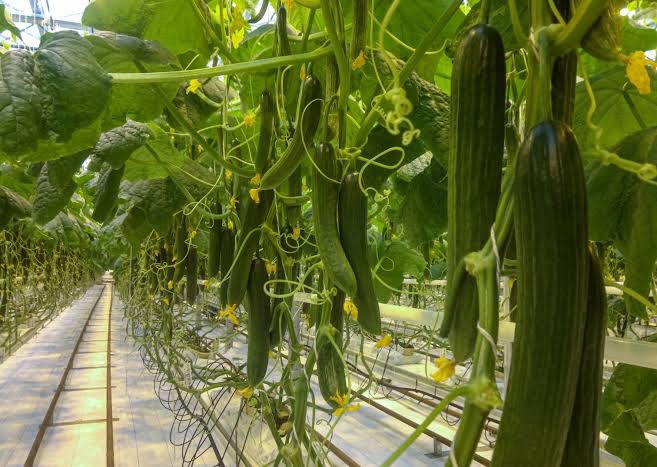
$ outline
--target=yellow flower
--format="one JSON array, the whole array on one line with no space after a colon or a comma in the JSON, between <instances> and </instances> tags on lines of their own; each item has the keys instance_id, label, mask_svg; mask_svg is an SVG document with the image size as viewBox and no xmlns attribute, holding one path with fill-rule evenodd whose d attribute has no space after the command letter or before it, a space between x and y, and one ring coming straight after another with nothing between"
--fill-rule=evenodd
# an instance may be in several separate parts
<instances>
[{"instance_id":1,"label":"yellow flower","mask_svg":"<svg viewBox=\"0 0 657 467\"><path fill-rule=\"evenodd\" d=\"M294 240L298 240L299 239L301 234L301 230L300 227L294 227L292 231L292 237Z\"/></svg>"},{"instance_id":2,"label":"yellow flower","mask_svg":"<svg viewBox=\"0 0 657 467\"><path fill-rule=\"evenodd\" d=\"M168 281L167 285L167 289L172 290L174 288L174 284L173 280L169 280L171 281Z\"/></svg>"},{"instance_id":3,"label":"yellow flower","mask_svg":"<svg viewBox=\"0 0 657 467\"><path fill-rule=\"evenodd\" d=\"M198 90L202 87L202 83L197 79L192 79L186 89L186 94L193 93L197 93Z\"/></svg>"},{"instance_id":4,"label":"yellow flower","mask_svg":"<svg viewBox=\"0 0 657 467\"><path fill-rule=\"evenodd\" d=\"M305 64L302 64L302 65L300 69L299 76L301 80L301 81L305 80L306 76L306 71Z\"/></svg>"},{"instance_id":5,"label":"yellow flower","mask_svg":"<svg viewBox=\"0 0 657 467\"><path fill-rule=\"evenodd\" d=\"M233 173L231 170L227 169L225 171L225 177L227 181L230 181L232 179Z\"/></svg>"},{"instance_id":6,"label":"yellow flower","mask_svg":"<svg viewBox=\"0 0 657 467\"><path fill-rule=\"evenodd\" d=\"M276 356L275 352L271 351L269 351L268 354L268 358L271 359L275 359L276 357Z\"/></svg>"},{"instance_id":7,"label":"yellow flower","mask_svg":"<svg viewBox=\"0 0 657 467\"><path fill-rule=\"evenodd\" d=\"M333 416L339 417L346 412L352 412L360 409L360 403L354 404L348 404L348 394L342 395L338 394L335 396L331 396L329 399L335 401L338 406L333 412Z\"/></svg>"},{"instance_id":8,"label":"yellow flower","mask_svg":"<svg viewBox=\"0 0 657 467\"><path fill-rule=\"evenodd\" d=\"M275 274L277 270L277 264L269 261L267 261L265 267L266 265L266 270L268 275L270 275Z\"/></svg>"},{"instance_id":9,"label":"yellow flower","mask_svg":"<svg viewBox=\"0 0 657 467\"><path fill-rule=\"evenodd\" d=\"M294 0L284 0L285 5L288 12L291 12L294 6Z\"/></svg>"},{"instance_id":10,"label":"yellow flower","mask_svg":"<svg viewBox=\"0 0 657 467\"><path fill-rule=\"evenodd\" d=\"M234 231L234 224L232 220L228 220L227 224L227 228L232 231L233 229Z\"/></svg>"},{"instance_id":11,"label":"yellow flower","mask_svg":"<svg viewBox=\"0 0 657 467\"><path fill-rule=\"evenodd\" d=\"M163 300L163 302L166 303L164 304L168 306L170 305L170 301L169 301L168 297L164 297Z\"/></svg>"},{"instance_id":12,"label":"yellow flower","mask_svg":"<svg viewBox=\"0 0 657 467\"><path fill-rule=\"evenodd\" d=\"M197 231L196 230L192 230L190 234L190 239L194 239L197 235Z\"/></svg>"},{"instance_id":13,"label":"yellow flower","mask_svg":"<svg viewBox=\"0 0 657 467\"><path fill-rule=\"evenodd\" d=\"M230 197L229 203L232 208L232 209L236 209L236 207L239 202L239 200L233 196Z\"/></svg>"},{"instance_id":14,"label":"yellow flower","mask_svg":"<svg viewBox=\"0 0 657 467\"><path fill-rule=\"evenodd\" d=\"M254 113L252 112L248 112L243 121L244 121L245 126L249 127L253 127L255 123L256 117Z\"/></svg>"},{"instance_id":15,"label":"yellow flower","mask_svg":"<svg viewBox=\"0 0 657 467\"><path fill-rule=\"evenodd\" d=\"M227 318L235 325L239 325L239 321L235 314L235 311L237 307L236 305L229 305L222 309L219 313L219 319L222 319Z\"/></svg>"},{"instance_id":16,"label":"yellow flower","mask_svg":"<svg viewBox=\"0 0 657 467\"><path fill-rule=\"evenodd\" d=\"M200 153L204 151L204 150L203 146L199 144L198 146L197 144L197 152Z\"/></svg>"},{"instance_id":17,"label":"yellow flower","mask_svg":"<svg viewBox=\"0 0 657 467\"><path fill-rule=\"evenodd\" d=\"M352 320L357 320L358 314L358 309L351 299L347 299L344 303L343 308L346 314L350 316Z\"/></svg>"},{"instance_id":18,"label":"yellow flower","mask_svg":"<svg viewBox=\"0 0 657 467\"><path fill-rule=\"evenodd\" d=\"M229 27L230 31L230 35L231 41L233 48L237 48L241 42L245 35L245 29L247 28L248 24L243 16L242 11L238 6L232 11L232 18Z\"/></svg>"},{"instance_id":19,"label":"yellow flower","mask_svg":"<svg viewBox=\"0 0 657 467\"><path fill-rule=\"evenodd\" d=\"M393 340L392 336L388 334L384 334L375 344L375 347L379 349L385 348L391 346Z\"/></svg>"},{"instance_id":20,"label":"yellow flower","mask_svg":"<svg viewBox=\"0 0 657 467\"><path fill-rule=\"evenodd\" d=\"M625 57L626 65L626 71L629 81L636 87L640 94L649 94L651 90L650 78L646 66L655 66L655 63L647 59L642 51L637 51Z\"/></svg>"},{"instance_id":21,"label":"yellow flower","mask_svg":"<svg viewBox=\"0 0 657 467\"><path fill-rule=\"evenodd\" d=\"M254 391L253 388L249 387L247 387L240 390L238 390L238 392L242 398L249 399L253 396Z\"/></svg>"},{"instance_id":22,"label":"yellow flower","mask_svg":"<svg viewBox=\"0 0 657 467\"><path fill-rule=\"evenodd\" d=\"M293 426L292 422L287 421L282 424L281 425L277 430L280 436L284 436L288 434L292 430Z\"/></svg>"},{"instance_id":23,"label":"yellow flower","mask_svg":"<svg viewBox=\"0 0 657 467\"><path fill-rule=\"evenodd\" d=\"M259 204L260 203L259 190L258 188L254 188L249 190L249 195L252 200L257 204Z\"/></svg>"},{"instance_id":24,"label":"yellow flower","mask_svg":"<svg viewBox=\"0 0 657 467\"><path fill-rule=\"evenodd\" d=\"M261 182L262 176L261 178L261 174L257 173L254 177L251 178L250 183L256 186L259 186Z\"/></svg>"},{"instance_id":25,"label":"yellow flower","mask_svg":"<svg viewBox=\"0 0 657 467\"><path fill-rule=\"evenodd\" d=\"M445 381L451 377L455 374L455 370L456 362L445 357L440 357L435 360L435 364L438 370L431 375L435 382L439 383Z\"/></svg>"},{"instance_id":26,"label":"yellow flower","mask_svg":"<svg viewBox=\"0 0 657 467\"><path fill-rule=\"evenodd\" d=\"M352 65L352 70L357 70L361 68L365 65L365 59L363 50L361 50L359 54L352 62L351 67Z\"/></svg>"}]
</instances>

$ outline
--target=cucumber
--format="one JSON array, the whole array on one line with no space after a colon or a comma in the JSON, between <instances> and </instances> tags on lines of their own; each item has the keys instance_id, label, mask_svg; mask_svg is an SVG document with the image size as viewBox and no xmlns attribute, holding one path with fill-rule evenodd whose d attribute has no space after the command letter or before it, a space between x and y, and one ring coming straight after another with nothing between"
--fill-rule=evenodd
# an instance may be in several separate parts
<instances>
[{"instance_id":1,"label":"cucumber","mask_svg":"<svg viewBox=\"0 0 657 467\"><path fill-rule=\"evenodd\" d=\"M186 300L188 304L195 304L198 293L198 254L197 247L192 244L189 248L186 259L186 284L185 288L186 296Z\"/></svg>"},{"instance_id":2,"label":"cucumber","mask_svg":"<svg viewBox=\"0 0 657 467\"><path fill-rule=\"evenodd\" d=\"M271 94L266 90L260 95L260 103L261 123L259 131L259 140L255 159L254 161L256 174L262 175L265 171L267 167L270 155L273 135L275 108Z\"/></svg>"},{"instance_id":3,"label":"cucumber","mask_svg":"<svg viewBox=\"0 0 657 467\"><path fill-rule=\"evenodd\" d=\"M284 307L286 307L286 300L275 298L272 301L272 313L271 326L269 330L270 344L270 348L275 348L281 341L285 334L286 327ZM280 261L279 261L275 277L278 280L286 279L285 270ZM289 291L289 287L286 287L284 283L276 283L274 290L275 293L280 295Z\"/></svg>"},{"instance_id":4,"label":"cucumber","mask_svg":"<svg viewBox=\"0 0 657 467\"><path fill-rule=\"evenodd\" d=\"M302 162L306 152L306 148L312 148L313 140L321 118L322 99L321 84L313 75L309 74L304 81L296 128L291 142L278 159L264 175L261 181L260 188L264 190L270 190L275 188L285 181Z\"/></svg>"},{"instance_id":5,"label":"cucumber","mask_svg":"<svg viewBox=\"0 0 657 467\"><path fill-rule=\"evenodd\" d=\"M221 241L220 262L220 269L222 282L220 286L220 290L219 294L220 304L223 308L228 305L228 281L224 280L234 260L235 246L235 234L229 229L227 228L223 230Z\"/></svg>"},{"instance_id":6,"label":"cucumber","mask_svg":"<svg viewBox=\"0 0 657 467\"><path fill-rule=\"evenodd\" d=\"M341 242L350 265L355 275L358 289L352 299L358 310L358 321L364 330L373 334L381 334L381 319L379 305L375 292L367 252L367 219L368 215L367 204L367 198L361 190L358 182L359 176L358 172L351 172L345 177L341 186L339 202L339 226Z\"/></svg>"},{"instance_id":7,"label":"cucumber","mask_svg":"<svg viewBox=\"0 0 657 467\"><path fill-rule=\"evenodd\" d=\"M564 122L571 127L574 111L576 78L577 74L578 56L576 51L572 51L555 59L552 71L551 81L552 87L551 95L552 113L552 118ZM570 0L556 0L555 5L565 21L569 21L572 15Z\"/></svg>"},{"instance_id":8,"label":"cucumber","mask_svg":"<svg viewBox=\"0 0 657 467\"><path fill-rule=\"evenodd\" d=\"M561 467L597 467L599 463L600 406L602 395L602 387L604 352L607 322L607 304L605 287L600 258L598 256L594 244L589 244L589 259L587 309L584 338L575 403L570 423L565 449L561 463Z\"/></svg>"},{"instance_id":9,"label":"cucumber","mask_svg":"<svg viewBox=\"0 0 657 467\"><path fill-rule=\"evenodd\" d=\"M481 249L490 236L500 194L504 145L505 103L506 76L504 50L501 35L493 28L486 25L477 25L468 30L458 46L454 60L451 89L451 125L449 131L448 190L448 284L452 283L452 276L460 260L467 254ZM453 355L458 363L466 359L473 353L477 331L476 325L478 317L477 292L474 277L468 276L460 288L448 287L448 296L454 296L455 307L450 319L445 321L441 327L440 334L445 337L448 333Z\"/></svg>"},{"instance_id":10,"label":"cucumber","mask_svg":"<svg viewBox=\"0 0 657 467\"><path fill-rule=\"evenodd\" d=\"M260 259L255 259L251 262L248 280L248 294L247 298L248 326L247 369L247 380L250 387L256 387L265 377L268 365L269 341L269 331L271 316L269 304L269 299L264 290L264 285L268 279L264 261Z\"/></svg>"},{"instance_id":11,"label":"cucumber","mask_svg":"<svg viewBox=\"0 0 657 467\"><path fill-rule=\"evenodd\" d=\"M340 354L333 344L320 334L317 340L317 360L318 382L321 394L325 401L334 408L337 408L337 403L330 398L346 394L348 391L345 369ZM342 335L344 320L344 312L343 308L345 299L345 293L339 289L330 306L330 324L333 329L333 335L337 345L342 348Z\"/></svg>"},{"instance_id":12,"label":"cucumber","mask_svg":"<svg viewBox=\"0 0 657 467\"><path fill-rule=\"evenodd\" d=\"M208 242L208 277L212 278L216 277L220 269L220 257L222 246L221 242L222 240L224 229L221 220L215 219L211 219L210 222L212 223L209 229ZM214 202L212 212L215 214L222 214L222 208L220 202Z\"/></svg>"},{"instance_id":13,"label":"cucumber","mask_svg":"<svg viewBox=\"0 0 657 467\"><path fill-rule=\"evenodd\" d=\"M587 277L589 266L587 255L587 224L581 220L587 218L586 185L577 143L571 130L561 122L547 121L538 124L530 130L519 151L516 167L516 182L514 204L515 237L518 259L518 312L510 375L497 442L492 461L492 466L559 466L563 455L576 396L584 332L586 324Z\"/></svg>"},{"instance_id":14,"label":"cucumber","mask_svg":"<svg viewBox=\"0 0 657 467\"><path fill-rule=\"evenodd\" d=\"M624 0L608 0L606 6L603 10L601 15L591 28L582 39L581 46L587 53L600 60L609 61L618 61L622 54L623 32L623 19L619 11L628 3ZM584 3L581 0L576 0L576 4Z\"/></svg>"},{"instance_id":15,"label":"cucumber","mask_svg":"<svg viewBox=\"0 0 657 467\"><path fill-rule=\"evenodd\" d=\"M364 55L366 51L367 41L367 27L369 23L369 13L371 9L371 0L353 0L352 5L352 37L350 45L350 57L353 62L361 53Z\"/></svg>"},{"instance_id":16,"label":"cucumber","mask_svg":"<svg viewBox=\"0 0 657 467\"><path fill-rule=\"evenodd\" d=\"M340 240L337 223L337 207L340 187L339 182L342 175L340 165L330 142L317 145L314 160L316 166L312 176L312 203L315 234L321 260L329 280L351 297L355 297L357 289L356 278L348 260Z\"/></svg>"},{"instance_id":17,"label":"cucumber","mask_svg":"<svg viewBox=\"0 0 657 467\"><path fill-rule=\"evenodd\" d=\"M184 215L180 214L178 220L175 234L174 253L173 261L175 268L173 277L174 289L185 274L185 266L186 264L185 259L187 255L188 246L186 242L187 234L186 219Z\"/></svg>"},{"instance_id":18,"label":"cucumber","mask_svg":"<svg viewBox=\"0 0 657 467\"><path fill-rule=\"evenodd\" d=\"M271 189L260 193L260 202L256 203L251 198L247 199L245 213L240 232L238 242L236 246L234 264L228 283L227 300L228 304L235 307L239 306L246 292L246 286L249 273L249 269L254 253L257 251L260 237L260 232L258 231L265 220L271 204L273 196Z\"/></svg>"}]
</instances>

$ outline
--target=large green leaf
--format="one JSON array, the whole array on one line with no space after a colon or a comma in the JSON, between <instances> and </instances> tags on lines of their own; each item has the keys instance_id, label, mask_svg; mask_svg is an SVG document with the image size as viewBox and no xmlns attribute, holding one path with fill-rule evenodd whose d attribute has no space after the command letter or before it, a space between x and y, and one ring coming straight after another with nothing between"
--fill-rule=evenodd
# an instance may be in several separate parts
<instances>
[{"instance_id":1,"label":"large green leaf","mask_svg":"<svg viewBox=\"0 0 657 467\"><path fill-rule=\"evenodd\" d=\"M33 219L39 224L45 224L51 220L66 207L77 186L73 180L69 180L68 184L61 189L59 189L50 182L50 178L48 172L48 164L45 163L37 180L36 192L33 204Z\"/></svg>"},{"instance_id":2,"label":"large green leaf","mask_svg":"<svg viewBox=\"0 0 657 467\"><path fill-rule=\"evenodd\" d=\"M158 0L95 0L85 9L82 19L83 24L104 31L111 31L121 34L140 37L144 39L159 41L162 45L175 54L181 54L188 51L192 51L200 54L207 59L209 52L208 28L210 23L210 19L204 2L190 2L186 0L169 0L165 2Z\"/></svg>"},{"instance_id":3,"label":"large green leaf","mask_svg":"<svg viewBox=\"0 0 657 467\"><path fill-rule=\"evenodd\" d=\"M405 275L418 277L423 274L426 263L421 254L409 247L405 242L397 240L391 240L378 243L375 243L370 246L370 263L373 267L374 285L377 298L380 303L387 303L394 291L400 289Z\"/></svg>"},{"instance_id":4,"label":"large green leaf","mask_svg":"<svg viewBox=\"0 0 657 467\"><path fill-rule=\"evenodd\" d=\"M69 140L75 131L93 123L103 112L109 100L111 84L110 78L98 64L91 52L92 46L79 35L71 30L42 35L40 46L34 57L39 85L44 96L42 103L42 119L49 131L57 134L59 140Z\"/></svg>"},{"instance_id":5,"label":"large green leaf","mask_svg":"<svg viewBox=\"0 0 657 467\"><path fill-rule=\"evenodd\" d=\"M134 151L126 163L126 168L124 177L128 180L141 180L163 178L169 175L169 171L181 166L184 162L185 158L184 154L176 149L172 143L170 134L154 123L147 124L153 136L148 142L149 147L143 146ZM158 158L157 160L151 151L154 151Z\"/></svg>"},{"instance_id":6,"label":"large green leaf","mask_svg":"<svg viewBox=\"0 0 657 467\"><path fill-rule=\"evenodd\" d=\"M647 440L643 443L622 442L610 437L605 444L605 449L612 454L622 459L626 467L644 467L657 465L657 447L653 446Z\"/></svg>"},{"instance_id":7,"label":"large green leaf","mask_svg":"<svg viewBox=\"0 0 657 467\"><path fill-rule=\"evenodd\" d=\"M100 138L93 151L93 155L101 159L105 162L109 164L115 169L121 168L135 150L143 146L149 138L154 135L148 125L134 121L129 121L119 127L110 130L103 133Z\"/></svg>"},{"instance_id":8,"label":"large green leaf","mask_svg":"<svg viewBox=\"0 0 657 467\"><path fill-rule=\"evenodd\" d=\"M37 147L40 134L41 106L42 97L34 76L34 62L30 53L23 50L15 50L0 56L0 119L0 151L11 155L20 154Z\"/></svg>"},{"instance_id":9,"label":"large green leaf","mask_svg":"<svg viewBox=\"0 0 657 467\"><path fill-rule=\"evenodd\" d=\"M647 297L650 287L651 276L657 256L657 187L642 181L633 174L624 171L612 165L594 164L594 168L589 173L587 184L589 203L589 222L591 239L600 241L613 240L624 255L626 286ZM657 126L631 135L613 148L616 153L625 159L640 163L648 163L657 164ZM625 297L628 311L633 316L646 317L645 307L630 297Z\"/></svg>"},{"instance_id":10,"label":"large green leaf","mask_svg":"<svg viewBox=\"0 0 657 467\"><path fill-rule=\"evenodd\" d=\"M178 59L158 42L152 41L147 41L134 37L111 33L102 33L86 37L93 46L92 51L98 62L106 72L140 72L137 62L148 72L169 71L180 70ZM157 117L161 114L165 104L159 95L150 84L121 84L113 87L110 103L111 120L113 126L120 126L125 122L126 118L138 121L148 121ZM176 82L158 85L169 98L173 98L178 88Z\"/></svg>"},{"instance_id":11,"label":"large green leaf","mask_svg":"<svg viewBox=\"0 0 657 467\"><path fill-rule=\"evenodd\" d=\"M173 181L169 178L154 179L139 181L134 183L122 184L119 196L128 202L128 211L139 210L143 215L143 222L148 227L148 231L155 230L164 235L170 228L173 222L173 216L183 205L185 200ZM134 221L134 215L129 220Z\"/></svg>"},{"instance_id":12,"label":"large green leaf","mask_svg":"<svg viewBox=\"0 0 657 467\"><path fill-rule=\"evenodd\" d=\"M8 223L13 218L21 218L31 216L32 206L27 200L17 193L5 187L0 186L0 229L4 229Z\"/></svg>"},{"instance_id":13,"label":"large green leaf","mask_svg":"<svg viewBox=\"0 0 657 467\"><path fill-rule=\"evenodd\" d=\"M75 130L71 137L68 141L59 141L54 137L40 141L37 148L24 154L20 158L21 162L28 163L34 163L48 161L58 159L87 150L91 150L97 142L101 132L103 117L101 116L90 125Z\"/></svg>"},{"instance_id":14,"label":"large green leaf","mask_svg":"<svg viewBox=\"0 0 657 467\"><path fill-rule=\"evenodd\" d=\"M57 189L61 190L68 186L74 175L79 169L88 155L88 151L86 150L75 154L47 162L48 170L48 175L50 183Z\"/></svg>"},{"instance_id":15,"label":"large green leaf","mask_svg":"<svg viewBox=\"0 0 657 467\"><path fill-rule=\"evenodd\" d=\"M600 143L602 147L610 147L617 143L627 135L642 129L648 126L657 125L657 91L644 95L639 94L635 87L627 81L626 72L624 66L616 66L591 77L590 82L595 96L596 110L592 118L593 123L602 129ZM587 126L586 117L590 107L590 101L583 83L578 83L576 93L575 113L573 128L577 136L581 148L590 148L595 146L595 131Z\"/></svg>"},{"instance_id":16,"label":"large green leaf","mask_svg":"<svg viewBox=\"0 0 657 467\"><path fill-rule=\"evenodd\" d=\"M514 51L519 49L519 44L515 36L510 18L509 3L507 0L491 0L489 21L489 25L495 28L500 34L503 40L505 52ZM458 31L456 41L471 27L479 23L479 13L481 2L477 2L469 12ZM528 31L530 25L529 2L516 2L521 25L523 31Z\"/></svg>"}]
</instances>

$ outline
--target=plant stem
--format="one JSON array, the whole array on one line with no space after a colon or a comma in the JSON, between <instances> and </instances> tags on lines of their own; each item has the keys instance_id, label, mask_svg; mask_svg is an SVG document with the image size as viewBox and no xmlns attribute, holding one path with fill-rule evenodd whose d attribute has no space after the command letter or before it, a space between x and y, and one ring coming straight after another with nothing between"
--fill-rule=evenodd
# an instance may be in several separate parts
<instances>
[{"instance_id":1,"label":"plant stem","mask_svg":"<svg viewBox=\"0 0 657 467\"><path fill-rule=\"evenodd\" d=\"M167 72L117 73L110 73L113 84L131 84L183 82L193 79L201 79L219 76L226 76L244 73L257 73L280 67L318 60L326 57L333 53L333 48L326 47L308 53L263 59L199 69Z\"/></svg>"},{"instance_id":2,"label":"plant stem","mask_svg":"<svg viewBox=\"0 0 657 467\"><path fill-rule=\"evenodd\" d=\"M608 4L608 0L583 0L571 19L565 26L557 25L550 26L549 31L551 42L551 52L554 56L558 56L575 49L579 46L581 41L584 36L596 22L604 9Z\"/></svg>"}]
</instances>

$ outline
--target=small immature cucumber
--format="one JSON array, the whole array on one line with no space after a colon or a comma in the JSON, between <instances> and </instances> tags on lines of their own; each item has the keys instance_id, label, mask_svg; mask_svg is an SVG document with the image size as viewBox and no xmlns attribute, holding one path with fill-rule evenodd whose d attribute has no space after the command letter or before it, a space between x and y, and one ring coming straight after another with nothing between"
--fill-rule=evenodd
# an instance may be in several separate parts
<instances>
[{"instance_id":1,"label":"small immature cucumber","mask_svg":"<svg viewBox=\"0 0 657 467\"><path fill-rule=\"evenodd\" d=\"M381 319L379 306L372 279L372 275L367 254L367 198L360 189L358 172L352 172L345 177L342 183L339 201L339 226L341 242L349 262L355 275L357 283L357 293L352 298L358 310L358 321L364 330L373 334L381 334Z\"/></svg>"},{"instance_id":2,"label":"small immature cucumber","mask_svg":"<svg viewBox=\"0 0 657 467\"><path fill-rule=\"evenodd\" d=\"M337 402L330 398L346 394L348 391L344 365L339 352L330 341L320 335L317 341L317 368L320 391L326 403L333 407L337 407ZM344 318L344 312L343 308L345 299L345 293L339 289L330 306L330 323L336 332L334 334L334 338L338 347L342 347L342 337Z\"/></svg>"},{"instance_id":3,"label":"small immature cucumber","mask_svg":"<svg viewBox=\"0 0 657 467\"><path fill-rule=\"evenodd\" d=\"M247 380L250 387L255 387L263 380L266 374L268 364L269 342L269 332L271 313L269 305L269 299L264 290L264 286L268 278L264 261L260 259L254 259L251 264L248 280L248 292L247 301L248 323L247 370Z\"/></svg>"},{"instance_id":4,"label":"small immature cucumber","mask_svg":"<svg viewBox=\"0 0 657 467\"><path fill-rule=\"evenodd\" d=\"M260 186L261 190L270 190L277 187L290 176L303 160L306 151L306 147L311 148L313 143L313 139L321 118L322 98L320 81L312 75L307 75L303 85L301 103L297 117L296 129L291 142L275 163L263 176Z\"/></svg>"},{"instance_id":5,"label":"small immature cucumber","mask_svg":"<svg viewBox=\"0 0 657 467\"><path fill-rule=\"evenodd\" d=\"M340 240L337 223L337 207L342 173L332 145L328 142L317 145L314 160L316 166L312 176L312 203L315 234L321 260L329 280L352 297L356 296L357 287L356 278L348 260Z\"/></svg>"},{"instance_id":6,"label":"small immature cucumber","mask_svg":"<svg viewBox=\"0 0 657 467\"><path fill-rule=\"evenodd\" d=\"M587 196L585 179L577 143L571 130L561 122L544 121L531 128L517 155L514 207L514 222L518 264L518 314L510 375L497 442L492 460L492 466L560 466L563 456L577 392L587 315L587 282L589 267L587 252L587 223L581 220L587 218Z\"/></svg>"},{"instance_id":7,"label":"small immature cucumber","mask_svg":"<svg viewBox=\"0 0 657 467\"><path fill-rule=\"evenodd\" d=\"M505 100L506 78L504 49L501 35L493 28L486 25L478 25L469 29L459 44L455 55L452 75L449 140L448 185L448 284L452 283L452 276L459 262L469 253L480 250L490 236L495 217L501 186L505 125ZM468 358L473 353L477 332L478 305L476 285L473 276L468 276L459 288L448 287L448 296L455 296L455 308L449 320L445 320L440 330L442 337L448 334L454 358L459 362Z\"/></svg>"},{"instance_id":8,"label":"small immature cucumber","mask_svg":"<svg viewBox=\"0 0 657 467\"><path fill-rule=\"evenodd\" d=\"M599 463L600 406L602 394L602 387L604 352L607 322L607 301L601 262L594 245L589 243L589 258L587 312L576 397L561 465L563 467L597 467Z\"/></svg>"}]
</instances>

